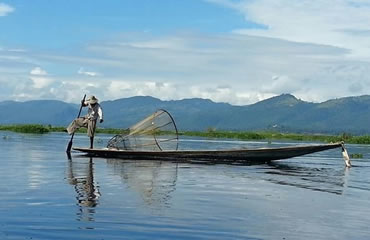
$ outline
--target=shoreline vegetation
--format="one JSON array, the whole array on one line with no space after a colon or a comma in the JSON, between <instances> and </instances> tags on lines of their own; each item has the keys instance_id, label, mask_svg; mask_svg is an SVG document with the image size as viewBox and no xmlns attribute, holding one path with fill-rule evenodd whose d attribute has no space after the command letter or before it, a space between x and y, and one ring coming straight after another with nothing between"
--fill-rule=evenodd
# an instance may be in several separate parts
<instances>
[{"instance_id":1,"label":"shoreline vegetation","mask_svg":"<svg viewBox=\"0 0 370 240\"><path fill-rule=\"evenodd\" d=\"M370 135L356 136L347 133L343 133L339 135L310 134L289 133L285 133L269 131L229 131L215 130L211 128L205 131L180 131L179 136L195 136L209 138L221 138L243 140L264 140L268 141L277 140L311 141L326 142L326 143L344 141L345 143L360 144L370 144ZM57 127L49 125L31 124L26 124L22 125L0 125L0 131L9 131L21 133L43 134L53 132L63 132L66 127ZM118 134L124 133L127 130L111 128L97 128L95 133ZM81 129L77 132L85 133L87 129Z\"/></svg>"}]
</instances>

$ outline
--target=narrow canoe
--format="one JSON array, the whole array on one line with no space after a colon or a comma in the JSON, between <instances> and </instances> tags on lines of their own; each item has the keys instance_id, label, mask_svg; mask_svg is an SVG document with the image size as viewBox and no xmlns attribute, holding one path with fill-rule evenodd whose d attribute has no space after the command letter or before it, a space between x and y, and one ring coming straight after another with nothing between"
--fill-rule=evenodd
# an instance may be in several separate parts
<instances>
[{"instance_id":1,"label":"narrow canoe","mask_svg":"<svg viewBox=\"0 0 370 240\"><path fill-rule=\"evenodd\" d=\"M268 148L246 149L214 150L187 150L165 151L133 151L109 149L94 149L75 147L74 150L85 153L89 156L109 158L114 158L138 160L159 160L166 161L187 162L230 163L268 162L274 160L285 159L304 155L341 147L343 146L343 142L339 142L337 143L289 146L285 147Z\"/></svg>"}]
</instances>

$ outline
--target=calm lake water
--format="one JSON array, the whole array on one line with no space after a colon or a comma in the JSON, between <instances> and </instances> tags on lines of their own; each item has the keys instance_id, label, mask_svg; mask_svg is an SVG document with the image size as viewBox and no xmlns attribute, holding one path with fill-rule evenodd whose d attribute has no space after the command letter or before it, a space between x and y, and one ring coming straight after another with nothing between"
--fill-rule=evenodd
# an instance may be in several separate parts
<instances>
[{"instance_id":1,"label":"calm lake water","mask_svg":"<svg viewBox=\"0 0 370 240\"><path fill-rule=\"evenodd\" d=\"M72 154L73 159L69 161L64 151L70 139L66 134L56 133L41 135L29 135L6 132L0 132L1 179L0 186L0 239L185 239L370 239L370 145L346 145L349 153L363 153L363 159L352 159L353 168L346 169L339 149L335 149L300 157L279 161L269 164L246 166L212 165L201 165L148 161L134 161L98 158L88 158L76 153ZM180 148L226 148L275 146L300 143L276 143L232 141L202 141L188 138L180 141ZM75 136L74 146L88 146L88 137L83 134ZM97 135L96 147L105 145L110 135Z\"/></svg>"}]
</instances>

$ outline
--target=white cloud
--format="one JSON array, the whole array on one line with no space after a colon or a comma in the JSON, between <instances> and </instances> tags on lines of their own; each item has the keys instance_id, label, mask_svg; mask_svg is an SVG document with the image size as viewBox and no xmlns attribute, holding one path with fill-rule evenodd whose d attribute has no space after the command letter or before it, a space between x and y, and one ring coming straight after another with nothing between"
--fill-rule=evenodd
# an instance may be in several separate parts
<instances>
[{"instance_id":1,"label":"white cloud","mask_svg":"<svg viewBox=\"0 0 370 240\"><path fill-rule=\"evenodd\" d=\"M30 71L31 76L32 75L40 75L42 76L47 75L47 72L39 67L36 67L34 68Z\"/></svg>"},{"instance_id":2,"label":"white cloud","mask_svg":"<svg viewBox=\"0 0 370 240\"><path fill-rule=\"evenodd\" d=\"M278 38L293 41L319 44L323 44L350 49L354 56L360 56L369 59L370 49L370 44L369 40L370 34L370 29L368 23L370 20L370 6L369 1L353 0L258 0L254 1L244 0L236 1L225 0L221 1L211 1L234 9L244 14L247 20L260 24L265 28L241 29L234 30L235 32L245 34L259 36Z\"/></svg>"},{"instance_id":3,"label":"white cloud","mask_svg":"<svg viewBox=\"0 0 370 240\"><path fill-rule=\"evenodd\" d=\"M174 93L178 90L173 84L164 82L158 82L147 80L140 79L136 79L136 81L132 81L115 80L111 81L107 88L107 91L105 95L107 95L114 99L126 97L139 96L151 96L159 98L163 100L168 100L172 99L175 95Z\"/></svg>"},{"instance_id":4,"label":"white cloud","mask_svg":"<svg viewBox=\"0 0 370 240\"><path fill-rule=\"evenodd\" d=\"M31 76L30 78L33 82L33 87L38 89L46 87L52 83L54 81L50 78L44 77L35 77Z\"/></svg>"},{"instance_id":5,"label":"white cloud","mask_svg":"<svg viewBox=\"0 0 370 240\"><path fill-rule=\"evenodd\" d=\"M13 89L18 95L31 92L35 98L42 96L54 96L54 98L77 103L84 93L97 95L101 101L140 95L150 95L164 100L200 97L239 105L248 104L283 93L291 93L304 100L313 101L323 101L333 98L370 93L370 28L366 24L370 22L369 5L367 1L327 0L256 0L252 1L224 0L207 0L210 2L228 7L240 12L250 21L266 26L260 29L236 29L231 33L219 34L179 33L163 36L126 34L122 37L87 44L85 48L67 56L62 53L44 51L43 55L31 51L9 52L0 52L0 81L4 83L8 79L26 78L23 88L16 88L12 85L7 85L7 89ZM59 71L51 76L43 69L35 66L51 66ZM88 71L80 66L89 66Z\"/></svg>"},{"instance_id":6,"label":"white cloud","mask_svg":"<svg viewBox=\"0 0 370 240\"><path fill-rule=\"evenodd\" d=\"M367 73L370 69L369 62L357 59L349 55L349 50L333 46L294 42L273 38L234 34L215 35L187 34L178 34L165 37L155 37L149 36L131 40L123 39L118 39L114 42L89 45L85 50L84 56L40 55L38 60L58 65L79 66L86 63L92 68L99 68L102 72L99 78L83 77L87 74L81 74L79 78L71 74L60 79L70 84L80 84L77 91L67 88L71 93L66 97L64 90L53 91L64 99L79 99L82 91L87 91L99 96L101 100L114 99L139 95L149 95L163 99L179 99L193 97L202 97L240 105L253 103L262 99L283 93L291 93L304 100L316 101L324 101L328 99L356 94L367 94L370 90L370 80ZM333 86L337 87L338 91L331 91ZM170 41L179 42L178 47ZM80 73L85 72L83 68ZM75 97L69 95L73 93Z\"/></svg>"},{"instance_id":7,"label":"white cloud","mask_svg":"<svg viewBox=\"0 0 370 240\"><path fill-rule=\"evenodd\" d=\"M8 5L4 3L0 3L0 17L2 16L6 16L10 13L14 11L15 9L9 5Z\"/></svg>"},{"instance_id":8,"label":"white cloud","mask_svg":"<svg viewBox=\"0 0 370 240\"><path fill-rule=\"evenodd\" d=\"M99 76L100 74L96 72L89 71L85 71L84 68L81 67L78 71L78 75L79 74L92 77Z\"/></svg>"},{"instance_id":9,"label":"white cloud","mask_svg":"<svg viewBox=\"0 0 370 240\"><path fill-rule=\"evenodd\" d=\"M30 79L32 80L33 84L33 88L39 89L44 88L48 86L55 81L49 77L47 77L48 73L43 69L39 67L34 67L30 72Z\"/></svg>"},{"instance_id":10,"label":"white cloud","mask_svg":"<svg viewBox=\"0 0 370 240\"><path fill-rule=\"evenodd\" d=\"M131 84L127 82L119 81L112 81L109 85L107 89L109 95L112 96L113 99L117 98L121 98L122 96L129 97L134 96L133 93L130 93L132 88Z\"/></svg>"},{"instance_id":11,"label":"white cloud","mask_svg":"<svg viewBox=\"0 0 370 240\"><path fill-rule=\"evenodd\" d=\"M19 52L20 53L26 52L26 50L21 48L15 48L13 49L7 49L7 51L11 52L15 52L15 53Z\"/></svg>"},{"instance_id":12,"label":"white cloud","mask_svg":"<svg viewBox=\"0 0 370 240\"><path fill-rule=\"evenodd\" d=\"M262 88L265 92L269 92L275 94L287 93L291 93L299 91L304 85L304 82L300 82L299 80L295 79L295 80L291 78L288 76L282 75L284 76L272 76L272 79L266 85L264 84L263 83Z\"/></svg>"}]
</instances>

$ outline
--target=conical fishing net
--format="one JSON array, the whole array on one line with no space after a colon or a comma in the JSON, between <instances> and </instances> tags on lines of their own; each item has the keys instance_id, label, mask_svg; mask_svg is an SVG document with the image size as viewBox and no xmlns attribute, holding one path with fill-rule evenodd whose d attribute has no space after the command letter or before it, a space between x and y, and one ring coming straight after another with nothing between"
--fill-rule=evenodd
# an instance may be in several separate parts
<instances>
[{"instance_id":1,"label":"conical fishing net","mask_svg":"<svg viewBox=\"0 0 370 240\"><path fill-rule=\"evenodd\" d=\"M122 134L117 135L110 139L108 143L107 148L111 148L121 150L149 151L178 150L178 133L176 125L171 115L166 111L161 109L150 115L141 121L134 125L128 129L128 133Z\"/></svg>"}]
</instances>

